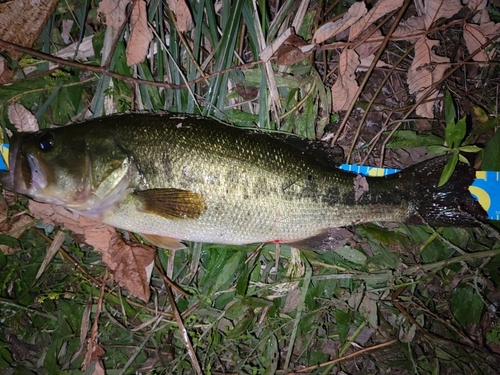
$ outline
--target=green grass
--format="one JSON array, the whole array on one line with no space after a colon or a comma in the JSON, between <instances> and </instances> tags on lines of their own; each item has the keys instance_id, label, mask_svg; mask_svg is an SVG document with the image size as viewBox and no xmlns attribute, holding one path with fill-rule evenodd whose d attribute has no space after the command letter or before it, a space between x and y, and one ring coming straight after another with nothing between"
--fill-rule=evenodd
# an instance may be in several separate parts
<instances>
[{"instance_id":1,"label":"green grass","mask_svg":"<svg viewBox=\"0 0 500 375\"><path fill-rule=\"evenodd\" d=\"M191 243L187 249L171 252L159 249L151 284L151 299L146 304L117 287L98 254L79 237L67 231L62 249L39 278L35 278L57 229L33 221L16 241L8 228L27 212L27 199L6 194L10 213L0 241L15 252L0 255L0 372L8 374L61 374L80 373L90 337L105 351L99 357L108 374L193 374L197 363L205 374L343 373L362 374L487 374L496 372L500 363L499 327L500 243L495 227L433 229L426 226L368 224L350 228L354 234L348 245L330 252L296 251L287 246L263 245L234 246ZM97 4L71 0L61 3L33 50L48 47L52 56L60 47L52 41L59 39L61 22L75 14L82 27L74 25L71 34L74 40L93 35L94 54L87 61L49 71L47 64L37 64L28 56L7 62L14 74L13 85L0 87L0 117L4 129L14 130L7 113L10 103L20 103L37 116L41 128L102 116L110 111L145 110L196 113L218 118L239 125L291 132L313 139L332 139L338 130L337 115L332 112L330 87L336 80L339 49L320 49L295 65L280 67L271 59L272 80L258 56L263 44L270 44L292 23L297 11L294 1L284 1L282 14L270 2L242 0L213 3L206 0L188 1L196 28L183 34L175 30L176 19L163 2L150 1L148 16L157 52L136 68L127 67L125 57L127 26L116 44L105 37L105 26L95 19ZM436 111L437 120L422 125L409 110L415 100L401 81L411 61L411 53L392 72L376 102L367 105L388 69L375 69L338 139L344 150L352 150L351 161L375 163L385 158L386 164L396 164L399 157L447 138L445 115ZM453 93L458 119L468 116L467 133L447 148L457 150L465 136L465 145L487 146L479 155L491 169L499 165L496 116L497 65L495 61L475 71L466 63L440 87ZM351 3L327 1L311 3L295 32L309 42L318 26L347 10ZM440 54L453 56L455 31L447 21L431 37L444 41ZM392 64L412 46L407 41L390 41L381 57ZM167 274L186 294L170 294L163 277ZM244 98L234 89L238 84L257 94ZM108 51L112 57L109 67L102 67L101 51ZM478 79L484 86L465 95L466 88L475 87ZM479 109L491 119L484 121L474 114ZM19 67L36 66L36 71L27 74ZM359 123L361 110L367 112L367 122Z\"/></svg>"}]
</instances>

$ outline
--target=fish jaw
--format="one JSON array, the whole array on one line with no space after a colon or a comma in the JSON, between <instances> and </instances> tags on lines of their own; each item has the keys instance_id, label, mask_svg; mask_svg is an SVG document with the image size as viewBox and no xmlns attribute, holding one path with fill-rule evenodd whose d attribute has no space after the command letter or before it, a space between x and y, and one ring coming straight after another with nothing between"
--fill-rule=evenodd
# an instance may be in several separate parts
<instances>
[{"instance_id":1,"label":"fish jaw","mask_svg":"<svg viewBox=\"0 0 500 375\"><path fill-rule=\"evenodd\" d=\"M38 192L42 190L47 186L47 180L46 173L43 167L37 157L22 150L21 141L21 136L15 135L12 140L10 148L9 159L10 170L2 175L0 180L3 186L20 194L28 196L38 200L43 199Z\"/></svg>"}]
</instances>

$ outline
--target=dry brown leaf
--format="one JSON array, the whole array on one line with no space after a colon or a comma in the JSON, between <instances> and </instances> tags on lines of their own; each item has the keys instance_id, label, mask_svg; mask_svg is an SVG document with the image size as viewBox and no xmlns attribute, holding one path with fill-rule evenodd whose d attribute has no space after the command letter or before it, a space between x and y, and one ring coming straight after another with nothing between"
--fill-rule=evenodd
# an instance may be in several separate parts
<instances>
[{"instance_id":1,"label":"dry brown leaf","mask_svg":"<svg viewBox=\"0 0 500 375\"><path fill-rule=\"evenodd\" d=\"M243 99L247 100L251 100L255 99L258 95L259 93L259 89L255 87L250 86L246 87L238 81L234 89Z\"/></svg>"},{"instance_id":2,"label":"dry brown leaf","mask_svg":"<svg viewBox=\"0 0 500 375\"><path fill-rule=\"evenodd\" d=\"M415 3L421 7L417 6L417 11L424 17L424 21L425 29L429 30L434 22L441 18L449 18L453 16L461 10L462 8L461 0L425 0L422 7L420 1Z\"/></svg>"},{"instance_id":3,"label":"dry brown leaf","mask_svg":"<svg viewBox=\"0 0 500 375\"><path fill-rule=\"evenodd\" d=\"M358 72L367 71L373 62L375 56L376 55L372 54L371 55L361 58L360 59L360 64L357 69L356 71ZM377 69L378 68L390 68L391 66L383 61L379 59L376 64Z\"/></svg>"},{"instance_id":4,"label":"dry brown leaf","mask_svg":"<svg viewBox=\"0 0 500 375\"><path fill-rule=\"evenodd\" d=\"M486 9L482 9L480 13L476 16L478 16L477 24L482 24L490 22L490 16L487 10ZM474 18L473 19L474 21Z\"/></svg>"},{"instance_id":5,"label":"dry brown leaf","mask_svg":"<svg viewBox=\"0 0 500 375\"><path fill-rule=\"evenodd\" d=\"M382 0L377 2L373 8L353 25L351 27L349 31L349 41L351 41L357 37L368 27L374 24L377 20L391 12L401 7L403 0Z\"/></svg>"},{"instance_id":6,"label":"dry brown leaf","mask_svg":"<svg viewBox=\"0 0 500 375\"><path fill-rule=\"evenodd\" d=\"M111 27L120 28L126 20L127 15L126 12L126 7L130 0L104 0L99 3L97 11L105 15L105 24Z\"/></svg>"},{"instance_id":7,"label":"dry brown leaf","mask_svg":"<svg viewBox=\"0 0 500 375\"><path fill-rule=\"evenodd\" d=\"M149 281L152 270L152 265L156 254L155 250L147 246L125 242L114 228L106 225L97 220L90 219L71 212L62 207L30 201L29 206L31 212L34 217L54 226L58 226L84 236L86 243L93 246L95 250L101 253L103 261L113 273L117 283L136 297L148 302L150 296Z\"/></svg>"},{"instance_id":8,"label":"dry brown leaf","mask_svg":"<svg viewBox=\"0 0 500 375\"><path fill-rule=\"evenodd\" d=\"M500 30L500 24L496 24L492 22L488 22L480 25L475 25L466 23L464 26L463 33L464 38L468 51L472 54L484 44L488 41L489 37L493 36L498 34ZM483 49L477 53L473 56L473 60L479 62L488 62L490 59L490 55L492 51L487 52Z\"/></svg>"},{"instance_id":9,"label":"dry brown leaf","mask_svg":"<svg viewBox=\"0 0 500 375\"><path fill-rule=\"evenodd\" d=\"M294 47L299 47L307 45L306 41L295 33L295 30L292 29L292 32L290 36L285 40L284 44L289 45L296 46Z\"/></svg>"},{"instance_id":10,"label":"dry brown leaf","mask_svg":"<svg viewBox=\"0 0 500 375\"><path fill-rule=\"evenodd\" d=\"M268 62L271 58L276 52L286 41L294 32L293 28L288 28L281 34L270 44L265 47L259 54L259 56L264 62Z\"/></svg>"},{"instance_id":11,"label":"dry brown leaf","mask_svg":"<svg viewBox=\"0 0 500 375\"><path fill-rule=\"evenodd\" d=\"M296 311L300 301L300 297L302 293L301 289L297 285L293 285L289 291L288 291L283 308L283 313L288 313L294 311Z\"/></svg>"},{"instance_id":12,"label":"dry brown leaf","mask_svg":"<svg viewBox=\"0 0 500 375\"><path fill-rule=\"evenodd\" d=\"M19 132L34 132L39 130L38 122L35 116L21 104L15 103L8 106L8 116L10 121L15 127Z\"/></svg>"},{"instance_id":13,"label":"dry brown leaf","mask_svg":"<svg viewBox=\"0 0 500 375\"><path fill-rule=\"evenodd\" d=\"M8 215L8 205L5 199L1 194L0 196L0 233L4 233L9 230L11 226L7 223Z\"/></svg>"},{"instance_id":14,"label":"dry brown leaf","mask_svg":"<svg viewBox=\"0 0 500 375\"><path fill-rule=\"evenodd\" d=\"M4 84L9 83L12 79L12 72L9 68L7 60L2 56L0 56L0 84Z\"/></svg>"},{"instance_id":15,"label":"dry brown leaf","mask_svg":"<svg viewBox=\"0 0 500 375\"><path fill-rule=\"evenodd\" d=\"M359 87L355 77L355 72L360 63L358 54L353 50L346 48L339 57L339 75L337 80L332 87L332 109L337 112L340 111L347 110L352 100L356 100L355 95Z\"/></svg>"},{"instance_id":16,"label":"dry brown leaf","mask_svg":"<svg viewBox=\"0 0 500 375\"><path fill-rule=\"evenodd\" d=\"M474 11L479 10L483 10L485 9L488 2L488 0L471 0L467 1L468 0L464 1L464 5L467 5L468 8Z\"/></svg>"},{"instance_id":17,"label":"dry brown leaf","mask_svg":"<svg viewBox=\"0 0 500 375\"><path fill-rule=\"evenodd\" d=\"M180 32L185 32L193 29L194 25L189 8L185 0L167 0L167 4L176 17L176 26Z\"/></svg>"},{"instance_id":18,"label":"dry brown leaf","mask_svg":"<svg viewBox=\"0 0 500 375\"><path fill-rule=\"evenodd\" d=\"M409 69L408 76L409 92L416 95L416 99L418 100L427 93L431 86L442 78L445 72L450 66L448 58L435 54L432 48L440 43L434 40L430 40L425 37L419 39L415 45L415 56ZM434 114L433 110L434 100L438 94L438 90L434 90L431 94L426 97L428 101L419 105L416 110L416 114L422 117L429 118L434 118Z\"/></svg>"},{"instance_id":19,"label":"dry brown leaf","mask_svg":"<svg viewBox=\"0 0 500 375\"><path fill-rule=\"evenodd\" d=\"M303 53L299 48L291 45L282 45L277 53L277 64L287 66L292 65L304 60L308 57L308 54Z\"/></svg>"},{"instance_id":20,"label":"dry brown leaf","mask_svg":"<svg viewBox=\"0 0 500 375\"><path fill-rule=\"evenodd\" d=\"M381 44L381 41L371 42L370 43L370 39L377 39L381 40L382 34L379 28L378 30L375 25L371 25L368 27L352 42L363 41L360 45L355 48L355 50L358 54L361 59L365 58L371 55L378 50ZM371 33L371 35L368 40L362 41L367 38Z\"/></svg>"},{"instance_id":21,"label":"dry brown leaf","mask_svg":"<svg viewBox=\"0 0 500 375\"><path fill-rule=\"evenodd\" d=\"M364 2L355 2L341 19L333 22L328 22L324 24L316 30L312 39L312 44L317 44L321 43L353 25L357 21L367 13L367 9Z\"/></svg>"},{"instance_id":22,"label":"dry brown leaf","mask_svg":"<svg viewBox=\"0 0 500 375\"><path fill-rule=\"evenodd\" d=\"M56 52L54 55L61 58L66 59L70 58L71 59L75 58L77 60L86 60L89 58L94 56L94 51L92 41L93 36L87 36L82 39L81 43L75 42ZM49 70L57 66L56 64L49 65Z\"/></svg>"},{"instance_id":23,"label":"dry brown leaf","mask_svg":"<svg viewBox=\"0 0 500 375\"><path fill-rule=\"evenodd\" d=\"M95 342L91 339L88 338L86 354L82 366L83 369L87 370L86 373L90 373L93 375L105 375L104 369L101 363L101 359L105 352L103 348L99 344Z\"/></svg>"},{"instance_id":24,"label":"dry brown leaf","mask_svg":"<svg viewBox=\"0 0 500 375\"><path fill-rule=\"evenodd\" d=\"M130 37L127 45L126 52L127 65L130 66L138 64L144 61L147 55L150 43L153 37L151 30L148 27L146 4L145 0L136 0L133 7L130 19L130 26L131 28Z\"/></svg>"},{"instance_id":25,"label":"dry brown leaf","mask_svg":"<svg viewBox=\"0 0 500 375\"><path fill-rule=\"evenodd\" d=\"M65 239L65 233L62 231L58 231L54 238L53 242L52 242L47 250L43 261L35 277L35 280L38 280L45 271L55 256L58 252Z\"/></svg>"},{"instance_id":26,"label":"dry brown leaf","mask_svg":"<svg viewBox=\"0 0 500 375\"><path fill-rule=\"evenodd\" d=\"M293 31L292 33L286 40L278 49L276 53L277 57L277 63L280 65L292 65L304 60L309 56L312 49L309 53L305 53L299 48L307 45L307 43Z\"/></svg>"},{"instance_id":27,"label":"dry brown leaf","mask_svg":"<svg viewBox=\"0 0 500 375\"><path fill-rule=\"evenodd\" d=\"M421 37L423 31L429 30L434 22L441 18L449 18L453 16L463 8L460 0L426 0L421 2L417 2L417 11L420 15L416 17L412 17L400 23L394 32L392 36L403 37L407 37L411 40Z\"/></svg>"},{"instance_id":28,"label":"dry brown leaf","mask_svg":"<svg viewBox=\"0 0 500 375\"><path fill-rule=\"evenodd\" d=\"M424 29L425 31L425 21L424 17L411 17L404 21L400 22L398 26L393 33L393 37L406 37L409 41L413 41L417 38L421 38L421 35L425 34Z\"/></svg>"},{"instance_id":29,"label":"dry brown leaf","mask_svg":"<svg viewBox=\"0 0 500 375\"><path fill-rule=\"evenodd\" d=\"M355 202L359 202L362 196L365 192L369 192L369 186L368 181L366 177L361 175L357 175L354 179Z\"/></svg>"},{"instance_id":30,"label":"dry brown leaf","mask_svg":"<svg viewBox=\"0 0 500 375\"><path fill-rule=\"evenodd\" d=\"M153 248L143 245L135 243L126 243L119 233L115 232L109 243L109 251L102 252L103 260L109 267L119 285L127 290L136 297L148 303L150 296L150 289L149 284L156 252Z\"/></svg>"},{"instance_id":31,"label":"dry brown leaf","mask_svg":"<svg viewBox=\"0 0 500 375\"><path fill-rule=\"evenodd\" d=\"M23 215L19 217L16 217L11 227L10 225L3 227L1 233L6 234L12 237L17 239L24 233L26 229L30 228L34 223L33 219L27 215ZM4 244L0 245L0 250L5 254L12 254L22 249L19 247L10 247Z\"/></svg>"},{"instance_id":32,"label":"dry brown leaf","mask_svg":"<svg viewBox=\"0 0 500 375\"><path fill-rule=\"evenodd\" d=\"M31 0L14 0L0 3L0 39L26 47L31 47L37 39L46 23L54 11L59 0L47 0L43 1ZM19 59L23 53L9 50L9 55L15 59Z\"/></svg>"},{"instance_id":33,"label":"dry brown leaf","mask_svg":"<svg viewBox=\"0 0 500 375\"><path fill-rule=\"evenodd\" d=\"M97 361L96 360L94 370L92 374L93 375L105 375L106 373L103 364L101 360Z\"/></svg>"}]
</instances>

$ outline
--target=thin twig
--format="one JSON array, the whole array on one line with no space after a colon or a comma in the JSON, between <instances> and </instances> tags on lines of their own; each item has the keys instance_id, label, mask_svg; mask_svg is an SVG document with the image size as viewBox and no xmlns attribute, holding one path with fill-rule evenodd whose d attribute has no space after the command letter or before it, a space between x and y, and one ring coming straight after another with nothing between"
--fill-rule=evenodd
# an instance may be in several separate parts
<instances>
[{"instance_id":1,"label":"thin twig","mask_svg":"<svg viewBox=\"0 0 500 375\"><path fill-rule=\"evenodd\" d=\"M71 67L77 69L86 70L98 74L102 74L125 82L131 84L141 84L178 90L197 83L204 81L209 78L228 73L233 71L250 69L254 66L263 63L259 60L222 70L190 81L186 84L176 84L139 79L123 75L112 71L107 68L94 65L90 65L72 61L60 58L6 41L0 39L0 50L3 49L8 51L13 50L17 51L63 66Z\"/></svg>"},{"instance_id":2,"label":"thin twig","mask_svg":"<svg viewBox=\"0 0 500 375\"><path fill-rule=\"evenodd\" d=\"M371 75L375 68L377 62L380 58L390 40L390 37L398 25L398 22L402 17L407 8L411 1L406 0L400 10L396 19L391 26L390 30L388 31L387 35L382 42L375 56L374 60L368 69L363 80L359 86L357 91L346 112L345 116L333 138L330 144L335 144L343 131L346 124L356 104L356 100L364 89ZM349 162L350 154L347 157L347 162Z\"/></svg>"},{"instance_id":3,"label":"thin twig","mask_svg":"<svg viewBox=\"0 0 500 375\"><path fill-rule=\"evenodd\" d=\"M166 289L172 310L174 314L179 330L182 339L187 349L193 366L195 370L198 375L203 375L203 372L197 358L196 353L191 342L189 335L183 323L182 317L177 308L175 299L172 290L168 284L165 284Z\"/></svg>"},{"instance_id":4,"label":"thin twig","mask_svg":"<svg viewBox=\"0 0 500 375\"><path fill-rule=\"evenodd\" d=\"M155 264L154 265L154 269L160 277L164 282L167 285L173 289L177 292L185 297L189 297L190 295L189 293L185 291L166 276L160 268Z\"/></svg>"},{"instance_id":5,"label":"thin twig","mask_svg":"<svg viewBox=\"0 0 500 375\"><path fill-rule=\"evenodd\" d=\"M360 350L354 353L326 362L313 366L302 368L286 374L287 375L293 375L299 373L304 373L311 372L315 370L342 362L355 357L362 354L380 349L394 344L400 341L396 340L398 339L394 339L387 342L379 344L366 348Z\"/></svg>"}]
</instances>

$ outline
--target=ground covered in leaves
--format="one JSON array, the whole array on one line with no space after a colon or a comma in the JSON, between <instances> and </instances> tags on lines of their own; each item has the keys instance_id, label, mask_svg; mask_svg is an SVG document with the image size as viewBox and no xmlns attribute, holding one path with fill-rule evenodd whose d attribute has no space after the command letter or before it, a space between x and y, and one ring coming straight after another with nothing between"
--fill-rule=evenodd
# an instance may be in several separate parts
<instances>
[{"instance_id":1,"label":"ground covered in leaves","mask_svg":"<svg viewBox=\"0 0 500 375\"><path fill-rule=\"evenodd\" d=\"M494 374L500 367L500 244L496 221L471 229L372 223L343 229L344 242L330 252L314 252L267 244L242 247L195 243L175 252L153 246L154 240L119 231L55 206L40 204L4 190L0 205L0 372L6 374L106 373L199 374ZM500 139L498 115L499 68L497 51L500 19L498 2L445 0L405 1L384 0L352 2L334 1L164 0L47 1L34 7L29 0L0 2L0 115L4 144L15 131L32 131L123 111L166 111L202 114L241 126L284 131L342 146L347 163L403 168L435 155L451 154L442 176L445 181L465 154L478 169L500 171Z\"/></svg>"}]
</instances>

